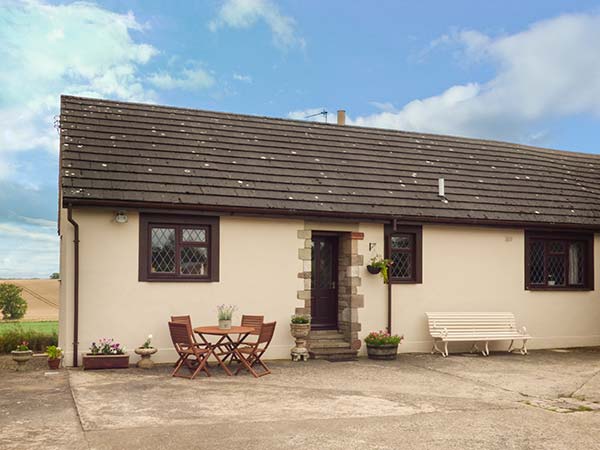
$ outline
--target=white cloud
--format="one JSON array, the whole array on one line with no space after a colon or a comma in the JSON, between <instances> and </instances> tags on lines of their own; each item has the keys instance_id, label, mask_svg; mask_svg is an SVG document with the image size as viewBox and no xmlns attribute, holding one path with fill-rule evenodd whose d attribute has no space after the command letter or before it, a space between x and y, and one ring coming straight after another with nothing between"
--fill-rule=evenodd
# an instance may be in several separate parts
<instances>
[{"instance_id":1,"label":"white cloud","mask_svg":"<svg viewBox=\"0 0 600 450\"><path fill-rule=\"evenodd\" d=\"M233 79L239 81L245 82L248 83L252 83L253 81L252 77L249 75L234 73L232 76Z\"/></svg>"},{"instance_id":2,"label":"white cloud","mask_svg":"<svg viewBox=\"0 0 600 450\"><path fill-rule=\"evenodd\" d=\"M167 72L161 72L152 74L148 78L149 83L150 83L158 88L167 90L176 89L191 91L199 90L207 88L213 85L215 81L213 77L208 72L201 68L194 69L183 69L181 72L181 76L176 77Z\"/></svg>"},{"instance_id":3,"label":"white cloud","mask_svg":"<svg viewBox=\"0 0 600 450\"><path fill-rule=\"evenodd\" d=\"M90 3L78 2L62 5L51 5L39 0L19 2L7 0L0 10L0 58L3 68L0 72L0 120L3 125L0 135L0 150L11 152L42 147L56 151L57 136L52 127L53 116L58 113L58 98L61 93L109 97L127 100L153 100L153 93L143 88L138 69L159 52L151 45L133 42L130 31L143 32L144 28L131 13L119 14L108 11Z\"/></svg>"},{"instance_id":4,"label":"white cloud","mask_svg":"<svg viewBox=\"0 0 600 450\"><path fill-rule=\"evenodd\" d=\"M382 111L391 112L396 110L395 106L390 102L386 102L370 101L369 104Z\"/></svg>"},{"instance_id":5,"label":"white cloud","mask_svg":"<svg viewBox=\"0 0 600 450\"><path fill-rule=\"evenodd\" d=\"M209 23L209 29L214 32L223 27L227 26L232 28L243 29L250 28L260 21L264 21L269 27L273 37L273 41L275 45L281 48L287 48L295 46L302 48L305 46L305 42L302 38L298 36L294 19L288 16L283 15L276 4L270 0L226 0L221 5L216 18Z\"/></svg>"},{"instance_id":6,"label":"white cloud","mask_svg":"<svg viewBox=\"0 0 600 450\"><path fill-rule=\"evenodd\" d=\"M59 238L56 233L55 223L53 228L45 225L26 224L14 222L0 222L0 278L26 278L35 277L46 278L52 273L58 271L59 260L58 249Z\"/></svg>"},{"instance_id":7,"label":"white cloud","mask_svg":"<svg viewBox=\"0 0 600 450\"><path fill-rule=\"evenodd\" d=\"M511 35L493 37L471 30L456 32L451 40L461 47L464 55L472 61L494 64L496 75L489 81L482 83L475 82L452 86L439 95L412 101L397 111L386 111L349 120L353 124L367 126L527 141L546 132L540 129L544 120L578 114L600 115L600 14L573 14L535 23L527 30ZM441 39L446 44L449 39Z\"/></svg>"},{"instance_id":8,"label":"white cloud","mask_svg":"<svg viewBox=\"0 0 600 450\"><path fill-rule=\"evenodd\" d=\"M43 241L52 242L56 242L56 236L50 235L52 234L44 233L14 224L6 223L0 223L0 233L4 236L10 236L14 238L27 238L28 240Z\"/></svg>"}]
</instances>

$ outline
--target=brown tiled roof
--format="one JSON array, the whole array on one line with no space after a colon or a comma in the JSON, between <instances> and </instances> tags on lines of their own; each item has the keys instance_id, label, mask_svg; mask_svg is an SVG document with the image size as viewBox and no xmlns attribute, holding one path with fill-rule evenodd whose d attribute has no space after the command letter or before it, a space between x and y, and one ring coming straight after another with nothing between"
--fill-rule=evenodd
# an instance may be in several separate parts
<instances>
[{"instance_id":1,"label":"brown tiled roof","mask_svg":"<svg viewBox=\"0 0 600 450\"><path fill-rule=\"evenodd\" d=\"M319 123L63 96L61 106L61 180L64 203L127 206L147 206L263 213L347 217L371 219L432 220L455 222L486 222L559 224L600 226L600 156L544 149L510 143ZM438 178L445 178L446 201L438 196Z\"/></svg>"}]
</instances>

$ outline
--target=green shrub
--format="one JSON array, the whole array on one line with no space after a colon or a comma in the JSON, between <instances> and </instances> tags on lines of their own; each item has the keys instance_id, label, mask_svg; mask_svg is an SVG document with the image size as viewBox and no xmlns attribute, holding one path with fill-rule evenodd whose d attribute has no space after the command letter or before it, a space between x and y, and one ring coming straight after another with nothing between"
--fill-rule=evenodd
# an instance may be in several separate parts
<instances>
[{"instance_id":1,"label":"green shrub","mask_svg":"<svg viewBox=\"0 0 600 450\"><path fill-rule=\"evenodd\" d=\"M55 332L49 333L45 333L32 330L24 330L20 325L16 325L1 333L0 334L0 353L9 353L24 341L28 342L28 347L35 352L44 352L48 346L57 345L58 343L58 334Z\"/></svg>"},{"instance_id":2,"label":"green shrub","mask_svg":"<svg viewBox=\"0 0 600 450\"><path fill-rule=\"evenodd\" d=\"M294 324L306 324L310 323L310 319L311 319L310 315L304 314L296 314L291 317L291 323Z\"/></svg>"},{"instance_id":3,"label":"green shrub","mask_svg":"<svg viewBox=\"0 0 600 450\"><path fill-rule=\"evenodd\" d=\"M22 288L16 285L8 283L2 283L0 286L0 309L2 309L3 319L13 320L20 319L25 315L27 308L27 302L21 297Z\"/></svg>"}]
</instances>

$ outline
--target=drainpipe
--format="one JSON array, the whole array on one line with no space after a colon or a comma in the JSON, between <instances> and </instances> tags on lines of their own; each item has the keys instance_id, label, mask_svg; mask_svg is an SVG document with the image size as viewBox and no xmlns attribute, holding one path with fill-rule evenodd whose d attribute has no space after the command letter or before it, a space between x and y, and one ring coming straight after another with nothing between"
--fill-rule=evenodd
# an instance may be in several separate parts
<instances>
[{"instance_id":1,"label":"drainpipe","mask_svg":"<svg viewBox=\"0 0 600 450\"><path fill-rule=\"evenodd\" d=\"M74 333L73 342L73 366L78 368L78 323L79 301L79 228L79 224L72 218L72 205L68 204L68 213L67 218L74 228L74 270L73 275L74 279L74 283L73 287L74 291L73 298L74 296L74 312L73 335Z\"/></svg>"},{"instance_id":2,"label":"drainpipe","mask_svg":"<svg viewBox=\"0 0 600 450\"><path fill-rule=\"evenodd\" d=\"M388 333L392 334L392 286L388 276L388 300L387 310L388 312L387 323L387 327ZM394 232L397 231L397 220L393 219L392 223L392 227Z\"/></svg>"}]
</instances>

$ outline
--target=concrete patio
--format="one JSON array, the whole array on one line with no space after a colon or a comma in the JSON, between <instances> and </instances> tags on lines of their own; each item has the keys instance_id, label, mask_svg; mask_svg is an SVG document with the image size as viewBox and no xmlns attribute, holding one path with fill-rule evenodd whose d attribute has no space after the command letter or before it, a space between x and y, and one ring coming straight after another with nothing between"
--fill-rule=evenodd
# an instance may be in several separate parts
<instances>
[{"instance_id":1,"label":"concrete patio","mask_svg":"<svg viewBox=\"0 0 600 450\"><path fill-rule=\"evenodd\" d=\"M59 374L47 375L40 369L19 373L0 369L0 449L166 449L186 447L204 449L396 449L400 448L487 449L555 449L600 448L600 349L564 351L534 351L528 356L493 354L489 358L473 355L452 355L447 359L430 355L400 355L396 362L376 362L364 359L354 362L311 361L307 363L271 362L273 374L257 380L247 375L230 378L217 370L212 378L200 377L192 381L170 378L168 366L147 371L137 370L84 372L79 370L62 370Z\"/></svg>"}]
</instances>

